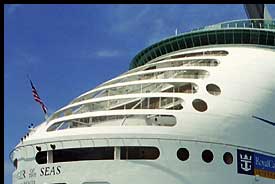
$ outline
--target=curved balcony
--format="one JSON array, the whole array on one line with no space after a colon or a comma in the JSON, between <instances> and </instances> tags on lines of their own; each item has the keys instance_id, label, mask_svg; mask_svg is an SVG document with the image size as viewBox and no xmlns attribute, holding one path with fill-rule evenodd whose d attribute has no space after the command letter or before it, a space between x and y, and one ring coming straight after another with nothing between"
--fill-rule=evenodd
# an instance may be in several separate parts
<instances>
[{"instance_id":1,"label":"curved balcony","mask_svg":"<svg viewBox=\"0 0 275 184\"><path fill-rule=\"evenodd\" d=\"M230 28L230 29L234 28L239 29L239 28L244 29L268 29L266 30L274 29L275 32L275 20L271 20L255 19L248 19L250 20L244 19L246 20L237 20L229 21L217 24L194 29L192 31L208 30L217 29L223 29Z\"/></svg>"}]
</instances>

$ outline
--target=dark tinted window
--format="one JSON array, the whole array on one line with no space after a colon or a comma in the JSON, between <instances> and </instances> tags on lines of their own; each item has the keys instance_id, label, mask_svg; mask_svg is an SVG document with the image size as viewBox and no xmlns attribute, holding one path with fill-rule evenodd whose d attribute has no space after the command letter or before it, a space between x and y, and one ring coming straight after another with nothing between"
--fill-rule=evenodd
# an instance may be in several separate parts
<instances>
[{"instance_id":1,"label":"dark tinted window","mask_svg":"<svg viewBox=\"0 0 275 184\"><path fill-rule=\"evenodd\" d=\"M114 160L114 147L90 147L88 148L74 148L70 149L52 150L53 158L53 163L64 162L80 161L87 160ZM121 147L121 156L120 154L121 159L153 159L151 160L156 159L159 157L160 153L158 149L159 148L151 147ZM36 162L39 164L43 164L47 163L47 151L41 151L43 152L38 152L36 155Z\"/></svg>"},{"instance_id":2,"label":"dark tinted window","mask_svg":"<svg viewBox=\"0 0 275 184\"><path fill-rule=\"evenodd\" d=\"M112 147L97 147L93 148L76 148L72 149L54 150L53 153L53 161L54 163L59 162L81 161L82 160L109 160L114 159L114 148Z\"/></svg>"},{"instance_id":3,"label":"dark tinted window","mask_svg":"<svg viewBox=\"0 0 275 184\"><path fill-rule=\"evenodd\" d=\"M160 154L158 148L154 147L121 147L121 159L127 160L128 159L151 159L153 160L158 158Z\"/></svg>"}]
</instances>

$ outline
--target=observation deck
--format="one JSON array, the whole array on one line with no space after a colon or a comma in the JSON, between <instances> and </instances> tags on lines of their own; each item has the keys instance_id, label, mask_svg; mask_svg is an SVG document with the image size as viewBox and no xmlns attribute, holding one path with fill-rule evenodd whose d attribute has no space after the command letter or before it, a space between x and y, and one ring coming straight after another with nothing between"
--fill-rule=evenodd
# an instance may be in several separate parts
<instances>
[{"instance_id":1,"label":"observation deck","mask_svg":"<svg viewBox=\"0 0 275 184\"><path fill-rule=\"evenodd\" d=\"M230 21L195 29L189 32L181 34L167 38L148 47L139 52L133 59L130 64L129 70L141 66L154 59L160 56L173 52L184 49L190 48L210 45L233 44L239 44L243 45L250 44L254 45L261 46L275 47L275 20L253 19L246 20L240 20Z\"/></svg>"}]
</instances>

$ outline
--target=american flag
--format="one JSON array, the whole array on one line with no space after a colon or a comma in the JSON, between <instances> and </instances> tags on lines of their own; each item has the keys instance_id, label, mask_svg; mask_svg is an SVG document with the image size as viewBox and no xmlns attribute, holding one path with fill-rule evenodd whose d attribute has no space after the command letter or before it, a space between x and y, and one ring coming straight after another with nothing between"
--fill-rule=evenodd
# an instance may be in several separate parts
<instances>
[{"instance_id":1,"label":"american flag","mask_svg":"<svg viewBox=\"0 0 275 184\"><path fill-rule=\"evenodd\" d=\"M35 101L39 103L41 106L41 107L45 114L47 114L47 108L44 104L42 100L40 98L37 92L37 91L34 86L31 80L30 81L32 89L32 93Z\"/></svg>"}]
</instances>

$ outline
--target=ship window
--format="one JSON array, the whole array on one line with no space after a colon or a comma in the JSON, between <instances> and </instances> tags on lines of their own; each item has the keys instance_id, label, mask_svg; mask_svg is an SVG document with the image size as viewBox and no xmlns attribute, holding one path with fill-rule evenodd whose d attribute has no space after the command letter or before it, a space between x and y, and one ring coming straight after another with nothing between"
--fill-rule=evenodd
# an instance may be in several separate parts
<instances>
[{"instance_id":1,"label":"ship window","mask_svg":"<svg viewBox=\"0 0 275 184\"><path fill-rule=\"evenodd\" d=\"M73 114L80 114L88 112L92 112L110 110L108 111L117 110L140 109L170 109L179 110L183 109L183 105L182 105L184 101L180 98L174 97L151 97L147 98L130 98L118 99L106 100L98 102L92 102L81 105L79 105L79 109L73 112ZM80 118L82 119L65 120L67 121L57 122L51 125L47 130L48 131L60 130L69 128L78 127L86 127L91 126L92 121L88 118ZM150 83L151 86L144 86L139 89L132 89L139 91L142 89L146 94L146 90L151 91L158 88L161 91L161 87L165 90L173 90L173 91L177 90L177 93L193 93L197 92L197 85L188 85L188 84L180 86L166 85L164 86L152 86ZM129 95L135 91L128 91ZM62 112L57 113L63 113Z\"/></svg>"},{"instance_id":2,"label":"ship window","mask_svg":"<svg viewBox=\"0 0 275 184\"><path fill-rule=\"evenodd\" d=\"M201 43L199 35L197 35L195 36L194 34L193 39L194 46L201 46Z\"/></svg>"},{"instance_id":3,"label":"ship window","mask_svg":"<svg viewBox=\"0 0 275 184\"><path fill-rule=\"evenodd\" d=\"M166 50L165 50L164 46L162 46L160 47L162 54L166 54Z\"/></svg>"},{"instance_id":4,"label":"ship window","mask_svg":"<svg viewBox=\"0 0 275 184\"><path fill-rule=\"evenodd\" d=\"M110 160L114 159L114 147L96 147L92 148L76 148L70 149L54 150L53 153L53 163L62 162L80 161L85 160Z\"/></svg>"},{"instance_id":5,"label":"ship window","mask_svg":"<svg viewBox=\"0 0 275 184\"><path fill-rule=\"evenodd\" d=\"M224 56L228 55L228 51L220 50L216 50L218 51L208 51L204 52L204 55L208 55L219 56Z\"/></svg>"},{"instance_id":6,"label":"ship window","mask_svg":"<svg viewBox=\"0 0 275 184\"><path fill-rule=\"evenodd\" d=\"M157 56L161 56L161 52L160 52L159 48L156 48L156 51L155 49Z\"/></svg>"},{"instance_id":7,"label":"ship window","mask_svg":"<svg viewBox=\"0 0 275 184\"><path fill-rule=\"evenodd\" d=\"M215 59L192 59L188 60L184 60L164 61L160 63L154 63L146 65L148 66L143 66L126 73L122 75L124 75L136 72L143 71L153 70L157 68L159 69L164 68L170 67L189 66L216 66L220 63ZM127 76L117 79L115 79L108 81L101 85L99 86L104 86L116 83L133 81L133 79L136 80L136 77L143 77L141 76L145 74L140 74L142 75L137 75ZM75 99L72 103L78 102L81 99L77 98L79 99ZM94 92L92 96L93 97L95 97L97 92ZM152 71L152 73L156 73L154 72ZM199 70L202 71L204 70ZM172 71L167 71L170 72Z\"/></svg>"},{"instance_id":8,"label":"ship window","mask_svg":"<svg viewBox=\"0 0 275 184\"><path fill-rule=\"evenodd\" d=\"M41 151L43 152L39 152L37 153L35 158L37 163L40 164L46 164L47 162L47 151Z\"/></svg>"},{"instance_id":9,"label":"ship window","mask_svg":"<svg viewBox=\"0 0 275 184\"><path fill-rule=\"evenodd\" d=\"M189 60L163 61L165 62L157 63L149 64L147 67L143 66L132 71L126 73L128 74L135 72L144 71L154 70L154 69L158 68L158 69L170 67L189 66L201 66L214 67L219 65L219 62L215 59L191 59ZM125 82L136 81L143 79L151 79L147 77L148 73L146 74L141 74L129 76L119 77L121 78L110 80L99 86L101 87L117 83L121 83ZM178 69L174 71L171 71L173 70L167 71L157 72L151 71L151 78L175 78L172 74L176 72L178 73L182 72L182 71ZM87 94L80 98L75 99L70 104L75 103L93 98L101 97L105 95L106 96L107 95L106 91L105 94L102 89L101 91L97 91ZM208 72L204 70L197 70L197 72L199 72L201 78L204 78L209 76ZM196 70L186 70L185 71L193 72ZM189 78L193 77L191 74ZM182 76L183 79L186 76Z\"/></svg>"},{"instance_id":10,"label":"ship window","mask_svg":"<svg viewBox=\"0 0 275 184\"><path fill-rule=\"evenodd\" d=\"M209 56L224 56L228 55L228 52L223 50L217 50L215 51L196 52L184 54L181 54L168 57L166 58L171 58L173 59L178 58L193 57L208 55Z\"/></svg>"},{"instance_id":11,"label":"ship window","mask_svg":"<svg viewBox=\"0 0 275 184\"><path fill-rule=\"evenodd\" d=\"M211 94L217 96L221 94L221 89L219 88L220 87L215 84L208 84L206 87L207 90L209 94Z\"/></svg>"},{"instance_id":12,"label":"ship window","mask_svg":"<svg viewBox=\"0 0 275 184\"><path fill-rule=\"evenodd\" d=\"M51 126L46 130L48 131L53 131L57 129L63 122L60 122L56 123ZM59 116L58 115L58 117L59 117Z\"/></svg>"},{"instance_id":13,"label":"ship window","mask_svg":"<svg viewBox=\"0 0 275 184\"><path fill-rule=\"evenodd\" d=\"M193 43L192 36L188 36L184 38L185 42L186 42L187 48L194 47ZM190 56L189 55L189 57L190 57Z\"/></svg>"},{"instance_id":14,"label":"ship window","mask_svg":"<svg viewBox=\"0 0 275 184\"><path fill-rule=\"evenodd\" d=\"M197 111L202 112L206 111L207 109L207 103L204 101L200 99L195 99L192 103L193 106Z\"/></svg>"},{"instance_id":15,"label":"ship window","mask_svg":"<svg viewBox=\"0 0 275 184\"><path fill-rule=\"evenodd\" d=\"M15 168L16 170L18 166L18 159L15 159L13 162L13 164Z\"/></svg>"},{"instance_id":16,"label":"ship window","mask_svg":"<svg viewBox=\"0 0 275 184\"><path fill-rule=\"evenodd\" d=\"M186 47L184 41L180 39L178 41L180 48L180 49L184 49Z\"/></svg>"},{"instance_id":17,"label":"ship window","mask_svg":"<svg viewBox=\"0 0 275 184\"><path fill-rule=\"evenodd\" d=\"M209 44L216 44L217 43L216 34L215 33L207 32L207 33L209 40Z\"/></svg>"},{"instance_id":18,"label":"ship window","mask_svg":"<svg viewBox=\"0 0 275 184\"><path fill-rule=\"evenodd\" d=\"M159 148L153 147L139 147L131 146L129 147L121 147L121 160L141 160L139 159L153 160L157 159L159 157L160 153L158 149Z\"/></svg>"},{"instance_id":19,"label":"ship window","mask_svg":"<svg viewBox=\"0 0 275 184\"><path fill-rule=\"evenodd\" d=\"M172 43L173 51L179 50L179 48L176 40L175 39Z\"/></svg>"},{"instance_id":20,"label":"ship window","mask_svg":"<svg viewBox=\"0 0 275 184\"><path fill-rule=\"evenodd\" d=\"M202 159L207 163L213 162L212 161L214 157L212 151L208 150L204 150L202 153Z\"/></svg>"},{"instance_id":21,"label":"ship window","mask_svg":"<svg viewBox=\"0 0 275 184\"><path fill-rule=\"evenodd\" d=\"M207 34L202 34L200 37L201 41L201 45L208 45L209 44L208 41Z\"/></svg>"},{"instance_id":22,"label":"ship window","mask_svg":"<svg viewBox=\"0 0 275 184\"><path fill-rule=\"evenodd\" d=\"M177 123L176 119L173 115L169 115L149 114L144 115L140 114L142 115L113 115L105 116L87 117L88 120L89 118L89 123L86 124L86 126L82 124L78 124L78 123L73 124L69 122L79 122L78 119L67 120L66 122L71 124L70 126L66 127L69 128L76 128L83 127L96 126L100 124L110 125L115 126L163 126L173 126ZM167 108L175 110L178 110L182 108L182 106L174 105L176 106L169 106L168 104ZM55 131L51 128L48 128L52 131ZM157 121L153 120L157 117ZM145 104L147 105L145 101L142 105ZM140 104L139 103L139 107L136 108L140 108ZM55 130L59 130L61 129L57 129ZM54 126L54 123L53 125L50 126Z\"/></svg>"},{"instance_id":23,"label":"ship window","mask_svg":"<svg viewBox=\"0 0 275 184\"><path fill-rule=\"evenodd\" d=\"M145 69L146 70L151 70L156 69L156 66L152 66Z\"/></svg>"},{"instance_id":24,"label":"ship window","mask_svg":"<svg viewBox=\"0 0 275 184\"><path fill-rule=\"evenodd\" d=\"M226 152L223 156L223 158L224 162L228 165L231 165L233 162L233 156L230 152Z\"/></svg>"},{"instance_id":25,"label":"ship window","mask_svg":"<svg viewBox=\"0 0 275 184\"><path fill-rule=\"evenodd\" d=\"M209 72L205 70L185 69L186 70L176 69L174 70L161 71L157 72L151 71L144 74L133 75L131 76L121 78L108 83L105 83L104 86L120 83L135 81L143 80L156 79L160 79L181 78L196 78L194 79L201 78L205 78L209 76ZM216 66L218 65L217 61L213 60L207 61L201 60L197 60L197 62L195 61L175 61L167 63L166 62L159 64L158 65L158 69L170 67L189 66ZM97 92L93 92L91 97L90 98L100 97L105 94L103 93L98 93L98 90ZM151 66L144 70L149 70L156 69L156 66ZM95 94L100 94L98 95Z\"/></svg>"},{"instance_id":26,"label":"ship window","mask_svg":"<svg viewBox=\"0 0 275 184\"><path fill-rule=\"evenodd\" d=\"M114 160L114 147L91 147L87 148L73 148L69 149L51 150L53 154L53 162L51 163L68 162L80 161L91 160ZM154 147L144 146L146 147L133 146L127 147L129 146L123 146L121 147L120 148L120 159L123 160L153 160L157 159L160 155L160 152L158 148ZM44 151L42 152L38 152L36 155L36 162L39 164L45 164L47 163L47 159L46 159L48 151Z\"/></svg>"},{"instance_id":27,"label":"ship window","mask_svg":"<svg viewBox=\"0 0 275 184\"><path fill-rule=\"evenodd\" d=\"M181 148L177 151L177 155L178 159L180 159L182 161L186 161L189 157L189 151L185 148Z\"/></svg>"}]
</instances>

